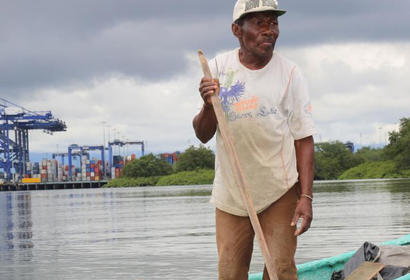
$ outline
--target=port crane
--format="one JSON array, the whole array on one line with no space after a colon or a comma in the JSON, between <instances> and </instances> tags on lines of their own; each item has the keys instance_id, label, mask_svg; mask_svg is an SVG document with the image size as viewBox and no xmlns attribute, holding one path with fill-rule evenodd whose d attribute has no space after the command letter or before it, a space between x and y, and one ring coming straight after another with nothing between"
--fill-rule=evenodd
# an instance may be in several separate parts
<instances>
[{"instance_id":1,"label":"port crane","mask_svg":"<svg viewBox=\"0 0 410 280\"><path fill-rule=\"evenodd\" d=\"M113 165L113 151L112 147L117 146L122 147L128 145L141 145L141 154L144 155L144 141L122 141L117 139L113 141L108 143L108 149L102 145L90 146L86 145L82 146L75 144L70 145L68 148L68 153L56 154L56 156L61 156L63 159L66 155L68 159L68 164L71 168L72 164L72 158L76 155L80 156L80 162L81 160L81 156L90 151L97 150L101 151L102 171L105 176L109 175L107 173L105 161L105 151L108 150L109 168L109 173ZM69 167L69 178L72 179L72 171Z\"/></svg>"},{"instance_id":2,"label":"port crane","mask_svg":"<svg viewBox=\"0 0 410 280\"><path fill-rule=\"evenodd\" d=\"M88 145L80 146L76 144L73 144L68 147L68 151L67 155L68 155L69 175L70 181L72 178L72 168L71 170L72 164L72 159L74 155L79 155L80 157L80 162L81 160L81 156L87 153L87 155L89 151L97 150L101 151L101 160L103 164L102 169L104 176L106 175L105 158L105 153L106 147L105 149L103 145L89 146Z\"/></svg>"},{"instance_id":3,"label":"port crane","mask_svg":"<svg viewBox=\"0 0 410 280\"><path fill-rule=\"evenodd\" d=\"M142 141L123 141L116 139L111 142L108 143L109 161L109 168L110 172L112 167L113 167L113 151L112 147L115 146L124 147L122 146L129 145L140 145L141 147L141 155L144 156L144 151L145 153L144 146L144 142Z\"/></svg>"},{"instance_id":4,"label":"port crane","mask_svg":"<svg viewBox=\"0 0 410 280\"><path fill-rule=\"evenodd\" d=\"M65 164L65 158L68 158L68 153L53 153L52 155L52 159L60 158L61 160L61 165L64 166ZM86 152L74 151L71 153L71 157L72 155L73 159L76 159L77 156L80 157L80 161L81 161L81 157L85 155L85 156L89 156L89 153Z\"/></svg>"},{"instance_id":5,"label":"port crane","mask_svg":"<svg viewBox=\"0 0 410 280\"><path fill-rule=\"evenodd\" d=\"M32 111L0 97L0 170L3 170L4 174L4 178L7 182L12 180L12 172L14 168L17 180L21 179L26 172L26 162L29 162L29 130L42 130L46 133L52 134L53 132L64 131L66 130L66 124L52 115L51 111Z\"/></svg>"}]
</instances>

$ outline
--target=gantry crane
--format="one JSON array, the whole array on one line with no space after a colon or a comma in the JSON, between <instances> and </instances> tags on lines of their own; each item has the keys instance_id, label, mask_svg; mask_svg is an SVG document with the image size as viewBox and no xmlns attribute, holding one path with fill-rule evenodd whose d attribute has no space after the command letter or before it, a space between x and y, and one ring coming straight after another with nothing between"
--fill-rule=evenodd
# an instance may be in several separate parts
<instances>
[{"instance_id":1,"label":"gantry crane","mask_svg":"<svg viewBox=\"0 0 410 280\"><path fill-rule=\"evenodd\" d=\"M26 164L29 160L29 130L38 129L42 129L44 132L49 133L66 130L66 124L62 121L53 117L51 111L31 111L26 109L3 98L0 98L0 170L3 170L5 179L7 181L11 181L12 177L12 169L16 170L15 171L17 181L26 173Z\"/></svg>"},{"instance_id":2,"label":"gantry crane","mask_svg":"<svg viewBox=\"0 0 410 280\"><path fill-rule=\"evenodd\" d=\"M53 153L52 155L52 159L61 158L61 165L64 166L65 164L65 160L66 156L68 159L68 153ZM80 161L81 161L81 157L85 155L88 156L89 156L89 153L86 152L74 151L71 153L71 157L72 156L74 160L77 156L80 157Z\"/></svg>"},{"instance_id":3,"label":"gantry crane","mask_svg":"<svg viewBox=\"0 0 410 280\"><path fill-rule=\"evenodd\" d=\"M101 159L103 167L102 171L103 171L104 176L106 175L105 158L105 153L106 147L105 149L103 145L92 146L84 145L85 146L80 146L76 144L73 144L68 147L68 159L69 171L69 175L70 181L72 178L72 168L71 170L72 163L72 159L73 155L79 155L80 157L80 162L81 160L81 156L88 152L89 151L96 150L100 150L101 152Z\"/></svg>"},{"instance_id":4,"label":"gantry crane","mask_svg":"<svg viewBox=\"0 0 410 280\"><path fill-rule=\"evenodd\" d=\"M109 169L111 173L111 169L113 166L113 162L112 164L113 156L112 148L113 146L117 146L121 147L127 145L141 145L141 155L143 156L145 151L144 150L144 142L142 141L123 141L116 139L111 142L108 143L109 161Z\"/></svg>"}]
</instances>

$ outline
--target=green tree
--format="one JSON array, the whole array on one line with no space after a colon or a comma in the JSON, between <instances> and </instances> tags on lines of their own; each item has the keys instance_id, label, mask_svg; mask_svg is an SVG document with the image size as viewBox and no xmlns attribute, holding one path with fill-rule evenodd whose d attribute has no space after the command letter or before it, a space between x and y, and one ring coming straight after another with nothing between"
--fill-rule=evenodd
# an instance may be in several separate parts
<instances>
[{"instance_id":1,"label":"green tree","mask_svg":"<svg viewBox=\"0 0 410 280\"><path fill-rule=\"evenodd\" d=\"M366 146L367 147L363 147L355 152L355 156L360 159L361 159L365 162L380 161L385 159L384 151L382 148L376 149L371 148Z\"/></svg>"},{"instance_id":2,"label":"green tree","mask_svg":"<svg viewBox=\"0 0 410 280\"><path fill-rule=\"evenodd\" d=\"M202 145L201 144L198 148L191 146L184 152L180 155L176 164L176 171L178 172L183 171L187 171L199 169L214 169L215 157L213 151L207 148Z\"/></svg>"},{"instance_id":3,"label":"green tree","mask_svg":"<svg viewBox=\"0 0 410 280\"><path fill-rule=\"evenodd\" d=\"M389 133L389 144L385 148L385 150L387 157L394 160L396 164L397 170L403 170L410 169L410 118L402 118L400 121L400 127L398 132L394 131Z\"/></svg>"},{"instance_id":4,"label":"green tree","mask_svg":"<svg viewBox=\"0 0 410 280\"><path fill-rule=\"evenodd\" d=\"M166 162L156 157L152 154L151 154L140 157L139 159L135 159L125 165L123 173L125 177L143 177L156 176L167 175L172 173L172 167Z\"/></svg>"},{"instance_id":5,"label":"green tree","mask_svg":"<svg viewBox=\"0 0 410 280\"><path fill-rule=\"evenodd\" d=\"M357 157L353 154L349 150L346 145L338 141L333 142L327 142L319 143L315 144L315 179L323 180L336 179L346 170L359 164L363 162L364 160Z\"/></svg>"}]
</instances>

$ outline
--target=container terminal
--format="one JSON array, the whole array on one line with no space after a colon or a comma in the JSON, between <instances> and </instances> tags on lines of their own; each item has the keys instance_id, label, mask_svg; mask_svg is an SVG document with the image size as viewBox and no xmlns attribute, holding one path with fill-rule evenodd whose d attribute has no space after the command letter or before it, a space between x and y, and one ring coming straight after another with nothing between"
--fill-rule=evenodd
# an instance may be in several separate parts
<instances>
[{"instance_id":1,"label":"container terminal","mask_svg":"<svg viewBox=\"0 0 410 280\"><path fill-rule=\"evenodd\" d=\"M72 144L67 147L67 152L59 153L53 153L51 159L44 159L39 162L31 162L29 154L29 130L41 130L49 134L66 131L67 127L65 122L54 117L51 111L32 111L0 97L0 190L26 190L100 187L110 179L120 176L122 169L127 162L136 158L135 154L123 156L113 154L113 148L131 145L138 145L141 149L141 156L145 153L144 141L122 141L118 139L108 141L108 145L84 145ZM170 164L177 162L179 152L158 155ZM100 152L100 159L90 158L90 152L95 151ZM73 165L74 159L79 159L80 166Z\"/></svg>"}]
</instances>

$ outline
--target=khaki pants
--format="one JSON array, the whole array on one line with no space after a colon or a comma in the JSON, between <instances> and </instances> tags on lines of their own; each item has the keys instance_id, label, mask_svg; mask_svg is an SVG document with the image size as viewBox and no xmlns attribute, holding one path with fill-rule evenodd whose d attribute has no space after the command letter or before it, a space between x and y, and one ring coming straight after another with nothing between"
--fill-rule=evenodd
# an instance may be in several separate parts
<instances>
[{"instance_id":1,"label":"khaki pants","mask_svg":"<svg viewBox=\"0 0 410 280\"><path fill-rule=\"evenodd\" d=\"M279 280L293 280L297 279L294 257L296 249L295 227L290 226L298 198L297 186L291 188L288 192L258 215L261 226L277 272ZM218 266L219 276L218 280L247 280L253 249L254 232L248 217L242 217L229 214L216 208L216 233L219 261ZM265 266L263 277L264 280L270 279Z\"/></svg>"}]
</instances>

